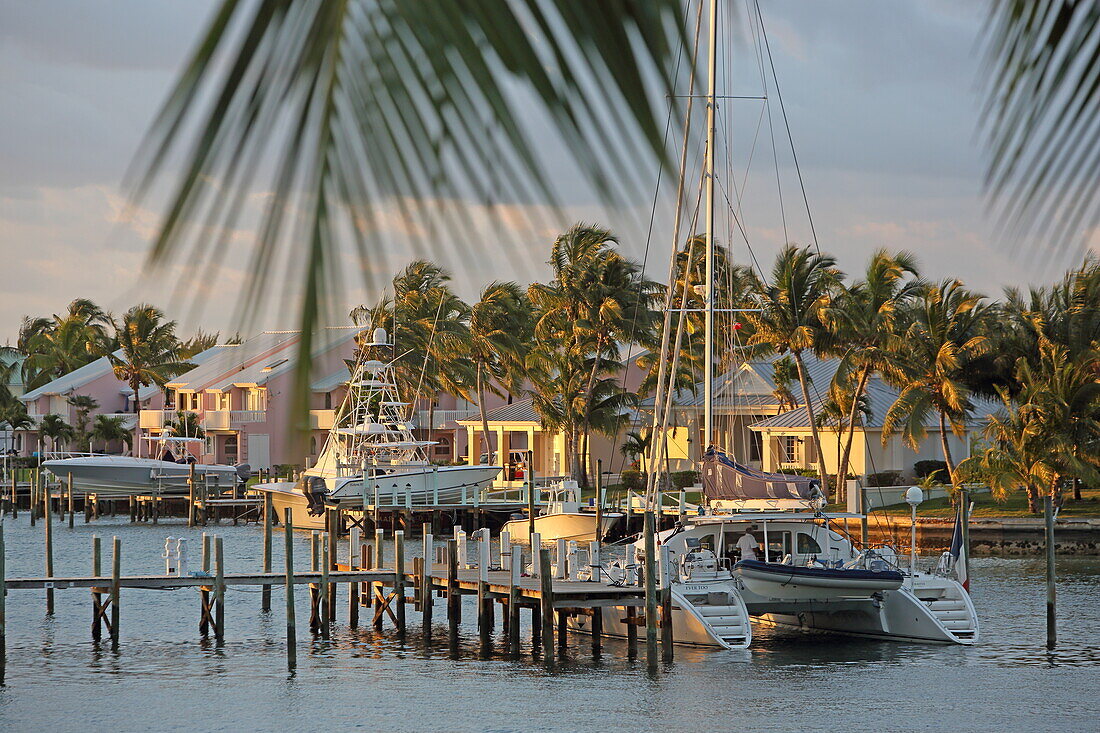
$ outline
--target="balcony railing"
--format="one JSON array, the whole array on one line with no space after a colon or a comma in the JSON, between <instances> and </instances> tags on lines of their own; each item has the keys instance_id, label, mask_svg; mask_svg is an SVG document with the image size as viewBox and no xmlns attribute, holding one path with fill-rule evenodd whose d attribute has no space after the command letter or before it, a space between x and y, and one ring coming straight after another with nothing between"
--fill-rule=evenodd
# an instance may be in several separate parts
<instances>
[{"instance_id":1,"label":"balcony railing","mask_svg":"<svg viewBox=\"0 0 1100 733\"><path fill-rule=\"evenodd\" d=\"M151 430L162 430L169 421L174 422L178 420L180 412L186 413L194 411L180 411L173 409L164 409L158 410L144 409L139 412L139 420L138 424L140 428ZM117 413L120 414L133 414L131 413Z\"/></svg>"},{"instance_id":2,"label":"balcony railing","mask_svg":"<svg viewBox=\"0 0 1100 733\"><path fill-rule=\"evenodd\" d=\"M445 429L458 427L454 424L458 420L463 420L479 415L479 410L475 408L464 408L466 409L444 410L437 409L433 411L423 410L418 411L416 417L416 425L421 428L428 428L430 419L432 429Z\"/></svg>"},{"instance_id":3,"label":"balcony railing","mask_svg":"<svg viewBox=\"0 0 1100 733\"><path fill-rule=\"evenodd\" d=\"M203 427L207 430L232 430L243 424L266 422L266 410L209 410L204 412Z\"/></svg>"}]
</instances>

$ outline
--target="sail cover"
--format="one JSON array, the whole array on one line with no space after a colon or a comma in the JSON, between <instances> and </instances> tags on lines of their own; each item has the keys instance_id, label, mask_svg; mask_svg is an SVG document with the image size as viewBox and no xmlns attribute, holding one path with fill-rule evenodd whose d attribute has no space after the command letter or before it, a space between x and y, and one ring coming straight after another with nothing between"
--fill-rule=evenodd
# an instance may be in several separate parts
<instances>
[{"instance_id":1,"label":"sail cover","mask_svg":"<svg viewBox=\"0 0 1100 733\"><path fill-rule=\"evenodd\" d=\"M819 480L793 475L766 473L749 468L732 460L723 452L709 449L703 459L703 481L704 493L708 499L730 500L753 499L787 499L804 500L812 498L818 493Z\"/></svg>"}]
</instances>

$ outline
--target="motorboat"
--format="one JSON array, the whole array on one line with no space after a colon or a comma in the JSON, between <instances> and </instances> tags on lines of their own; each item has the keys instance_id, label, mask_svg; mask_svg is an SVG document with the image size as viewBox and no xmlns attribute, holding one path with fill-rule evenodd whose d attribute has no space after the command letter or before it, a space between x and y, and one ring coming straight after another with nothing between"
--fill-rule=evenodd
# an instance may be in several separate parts
<instances>
[{"instance_id":1,"label":"motorboat","mask_svg":"<svg viewBox=\"0 0 1100 733\"><path fill-rule=\"evenodd\" d=\"M284 522L286 508L292 508L295 528L325 529L327 506L359 511L373 505L434 506L449 504L473 505L501 470L501 466L484 465L442 466L431 464L424 450L435 442L414 439L412 422L407 416L410 404L401 400L394 376L393 364L370 358L371 351L391 347L386 330L378 327L371 335L362 334L358 346L359 355L351 369L347 392L339 408L316 464L303 472L296 481L258 484L255 488L270 495L279 520Z\"/></svg>"},{"instance_id":2,"label":"motorboat","mask_svg":"<svg viewBox=\"0 0 1100 733\"><path fill-rule=\"evenodd\" d=\"M206 441L200 438L167 434L159 436L144 436L156 458L99 454L55 454L42 462L42 467L61 480L66 480L71 474L74 487L85 492L106 495L185 495L189 489L188 481L193 473L196 480L207 486L231 488L247 480L251 472L247 463L237 466L201 463L192 448L198 449L199 454Z\"/></svg>"},{"instance_id":3,"label":"motorboat","mask_svg":"<svg viewBox=\"0 0 1100 733\"><path fill-rule=\"evenodd\" d=\"M567 480L553 485L548 489L549 499L534 518L534 530L545 543L560 539L582 542L601 540L623 515L616 512L598 513L595 508L580 501L580 490L577 481ZM514 542L529 543L531 522L528 516L515 515L504 524L501 531L507 531Z\"/></svg>"}]
</instances>

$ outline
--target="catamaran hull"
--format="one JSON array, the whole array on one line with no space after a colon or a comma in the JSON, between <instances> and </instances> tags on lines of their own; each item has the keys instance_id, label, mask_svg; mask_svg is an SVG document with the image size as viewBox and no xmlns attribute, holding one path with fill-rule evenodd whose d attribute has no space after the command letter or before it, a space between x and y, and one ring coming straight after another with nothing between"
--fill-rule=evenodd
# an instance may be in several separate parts
<instances>
[{"instance_id":1,"label":"catamaran hull","mask_svg":"<svg viewBox=\"0 0 1100 733\"><path fill-rule=\"evenodd\" d=\"M493 466L456 466L414 471L405 469L381 476L368 483L367 494L364 502L362 480L357 476L325 479L329 490L328 505L336 504L345 509L362 509L364 504L373 505L377 499L380 506L418 506L448 504L472 504L479 492L491 483L501 469ZM324 512L310 513L310 503L295 483L280 482L257 485L253 488L271 495L273 507L280 522L285 522L285 508L291 508L294 527L306 529L325 529Z\"/></svg>"},{"instance_id":2,"label":"catamaran hull","mask_svg":"<svg viewBox=\"0 0 1100 733\"><path fill-rule=\"evenodd\" d=\"M561 539L584 542L597 540L596 534L597 516L595 512L579 512L542 515L535 518L535 532L539 534L542 542L551 542ZM501 531L509 531L511 541L523 544L529 544L530 540L529 532L530 524L527 518L510 520L504 524ZM602 525L599 539L606 535L622 515L617 513L602 515Z\"/></svg>"},{"instance_id":3,"label":"catamaran hull","mask_svg":"<svg viewBox=\"0 0 1100 733\"><path fill-rule=\"evenodd\" d=\"M45 461L42 466L61 480L66 480L71 473L75 488L85 492L107 495L186 494L188 490L186 482L190 471L189 465L151 459L120 456L89 456ZM212 464L195 464L194 468L197 478L205 480L207 476L216 477L220 486L232 487L237 478L236 469L231 466Z\"/></svg>"}]
</instances>

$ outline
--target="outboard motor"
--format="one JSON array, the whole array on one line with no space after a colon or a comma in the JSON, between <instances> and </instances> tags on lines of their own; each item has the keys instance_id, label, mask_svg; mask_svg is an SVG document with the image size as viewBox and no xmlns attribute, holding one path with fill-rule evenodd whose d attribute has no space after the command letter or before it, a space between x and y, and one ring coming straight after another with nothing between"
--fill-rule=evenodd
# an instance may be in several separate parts
<instances>
[{"instance_id":1,"label":"outboard motor","mask_svg":"<svg viewBox=\"0 0 1100 733\"><path fill-rule=\"evenodd\" d=\"M238 486L243 487L247 482L251 476L252 472L251 471L250 464L242 463L235 466L236 479Z\"/></svg>"},{"instance_id":2,"label":"outboard motor","mask_svg":"<svg viewBox=\"0 0 1100 733\"><path fill-rule=\"evenodd\" d=\"M327 488L324 478L320 476L303 477L303 491L308 503L308 512L310 516L320 516L324 515L325 509L325 500L327 493Z\"/></svg>"}]
</instances>

